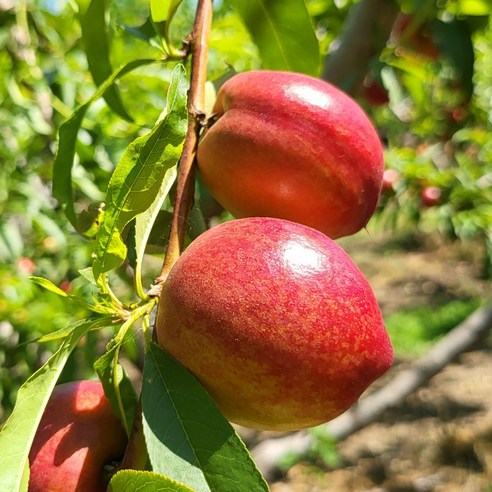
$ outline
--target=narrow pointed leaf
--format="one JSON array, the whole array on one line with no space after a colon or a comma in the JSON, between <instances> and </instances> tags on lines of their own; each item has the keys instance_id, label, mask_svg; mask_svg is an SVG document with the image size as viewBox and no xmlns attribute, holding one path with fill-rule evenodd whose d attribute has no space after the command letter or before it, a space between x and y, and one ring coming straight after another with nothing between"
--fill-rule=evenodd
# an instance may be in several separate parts
<instances>
[{"instance_id":1,"label":"narrow pointed leaf","mask_svg":"<svg viewBox=\"0 0 492 492\"><path fill-rule=\"evenodd\" d=\"M168 477L149 471L123 470L113 476L108 488L109 492L191 492L195 492L185 485L173 480Z\"/></svg>"},{"instance_id":2,"label":"narrow pointed leaf","mask_svg":"<svg viewBox=\"0 0 492 492\"><path fill-rule=\"evenodd\" d=\"M87 102L77 108L67 120L61 124L58 134L58 147L54 162L53 181L53 193L55 197L65 209L66 216L74 227L80 232L85 233L80 229L75 211L74 204L72 181L72 171L76 147L77 137L85 115L90 106L97 100L104 95L114 82L128 73L143 65L154 63L159 60L154 59L141 59L134 60L114 71L97 90Z\"/></svg>"},{"instance_id":3,"label":"narrow pointed leaf","mask_svg":"<svg viewBox=\"0 0 492 492\"><path fill-rule=\"evenodd\" d=\"M124 227L139 214L148 209L154 201L168 172L174 173L172 169L177 163L180 157L187 126L187 117L186 100L187 84L184 67L179 64L173 72L167 98L167 112L165 116L150 133L138 138L128 146L112 176L108 188L105 209L97 237L96 259L93 264L94 274L96 279L100 274L118 266L125 258L127 249L121 237Z\"/></svg>"},{"instance_id":4,"label":"narrow pointed leaf","mask_svg":"<svg viewBox=\"0 0 492 492\"><path fill-rule=\"evenodd\" d=\"M137 320L144 318L144 322L149 322L146 318L155 306L156 300L152 300L134 310L129 318L122 324L117 333L110 341L107 346L106 353L94 362L94 367L103 385L106 394L114 411L119 417L129 436L130 434L137 407L137 397L134 389L130 381L119 362L120 349L128 338L133 335L131 329Z\"/></svg>"},{"instance_id":5,"label":"narrow pointed leaf","mask_svg":"<svg viewBox=\"0 0 492 492\"><path fill-rule=\"evenodd\" d=\"M68 294L64 291L58 287L49 280L45 278L41 277L31 276L30 280L41 287L45 289L62 297L68 297Z\"/></svg>"},{"instance_id":6,"label":"narrow pointed leaf","mask_svg":"<svg viewBox=\"0 0 492 492\"><path fill-rule=\"evenodd\" d=\"M136 257L135 280L136 291L140 298L145 298L142 282L142 274L143 258L149 238L158 217L163 204L177 175L177 167L173 166L166 174L159 191L154 201L146 211L136 217L135 226L135 253Z\"/></svg>"},{"instance_id":7,"label":"narrow pointed leaf","mask_svg":"<svg viewBox=\"0 0 492 492\"><path fill-rule=\"evenodd\" d=\"M148 451L153 470L185 484L198 492L229 492L235 490L246 490L250 492L268 491L268 487L264 479L256 467L244 444L229 423L222 415L213 401L196 379L175 360L155 344L150 343L145 357L142 394L143 426Z\"/></svg>"},{"instance_id":8,"label":"narrow pointed leaf","mask_svg":"<svg viewBox=\"0 0 492 492\"><path fill-rule=\"evenodd\" d=\"M49 360L24 383L19 390L16 403L13 412L0 432L0 482L2 490L9 491L25 490L22 484L26 483L26 468L28 464L28 455L38 426L47 403L54 387L69 356L81 338L91 329L93 322L86 321L76 325L63 341L56 352L51 356Z\"/></svg>"},{"instance_id":9,"label":"narrow pointed leaf","mask_svg":"<svg viewBox=\"0 0 492 492\"><path fill-rule=\"evenodd\" d=\"M64 339L69 335L72 330L73 329L69 327L67 328L62 328L53 332L49 333L38 338L33 341L36 343L45 343ZM108 324L112 323L108 320Z\"/></svg>"},{"instance_id":10,"label":"narrow pointed leaf","mask_svg":"<svg viewBox=\"0 0 492 492\"><path fill-rule=\"evenodd\" d=\"M73 330L73 326L65 327L42 336L28 343L44 343L59 340L65 339ZM104 327L112 325L114 322L114 313L101 313L106 315L99 318L93 321L89 330L88 331L96 330Z\"/></svg>"},{"instance_id":11,"label":"narrow pointed leaf","mask_svg":"<svg viewBox=\"0 0 492 492\"><path fill-rule=\"evenodd\" d=\"M150 0L151 15L153 22L169 22L173 17L175 12L182 1L183 0Z\"/></svg>"},{"instance_id":12,"label":"narrow pointed leaf","mask_svg":"<svg viewBox=\"0 0 492 492\"><path fill-rule=\"evenodd\" d=\"M304 0L253 0L247 1L233 0L233 4L242 18L253 39L259 50L264 69L283 70L306 73L315 76L319 75L320 63L319 45Z\"/></svg>"},{"instance_id":13,"label":"narrow pointed leaf","mask_svg":"<svg viewBox=\"0 0 492 492\"><path fill-rule=\"evenodd\" d=\"M143 24L138 26L131 26L122 24L123 29L128 33L134 37L140 40L161 51L163 51L163 47L158 33L152 20L150 15Z\"/></svg>"},{"instance_id":14,"label":"narrow pointed leaf","mask_svg":"<svg viewBox=\"0 0 492 492\"><path fill-rule=\"evenodd\" d=\"M113 71L110 60L110 56L109 37L107 19L108 8L109 4L108 0L92 0L86 11L80 16L80 20L83 42L90 72L96 85L102 84L110 76ZM103 96L109 107L116 113L127 121L133 121L133 118L129 115L124 106L117 86L114 83L105 93Z\"/></svg>"},{"instance_id":15,"label":"narrow pointed leaf","mask_svg":"<svg viewBox=\"0 0 492 492\"><path fill-rule=\"evenodd\" d=\"M436 40L439 47L448 60L452 65L460 81L460 87L467 96L467 101L472 97L474 85L474 69L475 55L472 37L468 23L464 20L454 20L451 22L435 21L434 27Z\"/></svg>"},{"instance_id":16,"label":"narrow pointed leaf","mask_svg":"<svg viewBox=\"0 0 492 492\"><path fill-rule=\"evenodd\" d=\"M102 314L110 314L114 311L107 308L96 304L93 305L74 295L69 294L62 290L46 278L31 276L30 280L41 287L51 292L67 299L92 312ZM44 336L42 341L47 341Z\"/></svg>"}]
</instances>

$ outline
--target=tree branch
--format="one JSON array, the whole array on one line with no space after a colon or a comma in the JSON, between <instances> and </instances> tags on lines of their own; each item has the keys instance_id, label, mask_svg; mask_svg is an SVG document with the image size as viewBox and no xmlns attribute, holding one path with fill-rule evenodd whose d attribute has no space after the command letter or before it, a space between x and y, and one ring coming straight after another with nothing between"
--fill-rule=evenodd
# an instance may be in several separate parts
<instances>
[{"instance_id":1,"label":"tree branch","mask_svg":"<svg viewBox=\"0 0 492 492\"><path fill-rule=\"evenodd\" d=\"M371 59L384 48L391 32L394 23L400 11L396 2L389 0L363 0L350 9L341 37L334 42L335 48L326 58L323 70L322 78L338 86L348 93L354 95L368 71Z\"/></svg>"},{"instance_id":2,"label":"tree branch","mask_svg":"<svg viewBox=\"0 0 492 492\"><path fill-rule=\"evenodd\" d=\"M194 190L194 176L196 151L204 113L205 86L207 75L208 42L210 31L213 11L212 6L212 0L200 0L198 3L194 26L188 41L190 46L191 60L191 76L188 103L188 128L178 169L176 196L170 234L163 266L160 275L155 281L152 291L152 295L159 295L163 283L172 267L179 257L182 251L186 230L188 215L193 202Z\"/></svg>"},{"instance_id":3,"label":"tree branch","mask_svg":"<svg viewBox=\"0 0 492 492\"><path fill-rule=\"evenodd\" d=\"M386 410L399 404L405 398L427 382L460 354L472 348L474 344L492 328L492 304L477 310L432 347L427 354L420 358L409 368L400 372L384 386L363 398L348 411L326 424L326 434L336 440L342 440L367 425L375 421ZM276 474L279 460L287 453L294 453L302 456L309 450L313 442L313 437L307 433L302 431L279 438L266 440L253 448L252 454L259 468L268 480Z\"/></svg>"}]
</instances>

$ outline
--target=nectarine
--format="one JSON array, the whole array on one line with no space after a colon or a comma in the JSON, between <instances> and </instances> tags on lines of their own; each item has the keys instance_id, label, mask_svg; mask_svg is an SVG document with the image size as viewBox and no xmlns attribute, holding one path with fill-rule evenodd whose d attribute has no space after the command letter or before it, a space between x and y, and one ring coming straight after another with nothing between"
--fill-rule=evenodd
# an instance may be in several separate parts
<instances>
[{"instance_id":1,"label":"nectarine","mask_svg":"<svg viewBox=\"0 0 492 492\"><path fill-rule=\"evenodd\" d=\"M427 207L433 207L439 204L441 200L442 192L440 188L435 186L425 186L421 191L421 200L423 205Z\"/></svg>"},{"instance_id":2,"label":"nectarine","mask_svg":"<svg viewBox=\"0 0 492 492\"><path fill-rule=\"evenodd\" d=\"M109 401L105 396L101 383L94 381L79 381L62 384L55 387L42 418L29 454L30 468L29 492L102 492L106 490L110 477L104 477L104 467L123 458L127 440L126 434L119 420L110 407Z\"/></svg>"},{"instance_id":3,"label":"nectarine","mask_svg":"<svg viewBox=\"0 0 492 492\"><path fill-rule=\"evenodd\" d=\"M400 174L397 170L393 169L386 169L383 174L382 185L382 189L383 193L391 193L395 191L395 187L400 179Z\"/></svg>"},{"instance_id":4,"label":"nectarine","mask_svg":"<svg viewBox=\"0 0 492 492\"><path fill-rule=\"evenodd\" d=\"M374 295L366 279L344 251L332 240L320 232L303 225L276 218L246 218L223 223L205 232L187 248L172 269L164 285L159 304L156 331L159 344L193 373L208 390L226 417L232 421L250 427L275 430L288 430L309 427L328 421L347 409L373 381L392 365L393 350Z\"/></svg>"},{"instance_id":5,"label":"nectarine","mask_svg":"<svg viewBox=\"0 0 492 492\"><path fill-rule=\"evenodd\" d=\"M234 75L219 90L213 111L218 119L206 132L198 146L197 161L199 170L205 184L217 201L236 217L267 216L287 219L313 227L334 238L352 234L364 227L373 213L378 201L383 170L382 146L378 135L370 120L356 102L336 87L319 79L301 74L277 71L253 71Z\"/></svg>"}]
</instances>

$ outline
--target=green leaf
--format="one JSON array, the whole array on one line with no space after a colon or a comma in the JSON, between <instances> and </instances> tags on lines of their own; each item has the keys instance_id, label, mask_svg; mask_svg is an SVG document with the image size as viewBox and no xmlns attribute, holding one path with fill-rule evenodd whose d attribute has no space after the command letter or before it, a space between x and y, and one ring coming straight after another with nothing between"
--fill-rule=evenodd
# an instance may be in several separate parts
<instances>
[{"instance_id":1,"label":"green leaf","mask_svg":"<svg viewBox=\"0 0 492 492\"><path fill-rule=\"evenodd\" d=\"M174 15L182 0L150 0L150 4L151 16L153 22L169 22Z\"/></svg>"},{"instance_id":2,"label":"green leaf","mask_svg":"<svg viewBox=\"0 0 492 492\"><path fill-rule=\"evenodd\" d=\"M492 14L492 5L490 0L455 0L449 2L446 6L446 10L451 13L458 16L486 16Z\"/></svg>"},{"instance_id":3,"label":"green leaf","mask_svg":"<svg viewBox=\"0 0 492 492\"><path fill-rule=\"evenodd\" d=\"M157 222L158 217L163 216L161 212L161 208L176 178L177 172L176 166L169 170L154 201L146 211L136 217L135 226L135 252L136 256L135 283L136 291L140 298L145 298L142 282L142 275L143 257L152 231L154 226Z\"/></svg>"},{"instance_id":4,"label":"green leaf","mask_svg":"<svg viewBox=\"0 0 492 492\"><path fill-rule=\"evenodd\" d=\"M145 42L151 46L158 49L162 51L162 46L159 40L159 36L155 29L154 24L149 16L143 24L139 26L131 26L124 24L122 24L123 29L128 33L134 37Z\"/></svg>"},{"instance_id":5,"label":"green leaf","mask_svg":"<svg viewBox=\"0 0 492 492\"><path fill-rule=\"evenodd\" d=\"M151 20L153 24L155 31L159 33L163 42L163 47L165 52L169 52L169 29L171 21L182 0L150 0Z\"/></svg>"},{"instance_id":6,"label":"green leaf","mask_svg":"<svg viewBox=\"0 0 492 492\"><path fill-rule=\"evenodd\" d=\"M192 375L168 354L151 342L145 355L142 394L143 426L149 456L153 470L184 483L198 492L229 492L235 490L246 490L250 492L269 490L267 484L255 465L244 444L229 423L222 415L208 394Z\"/></svg>"},{"instance_id":7,"label":"green leaf","mask_svg":"<svg viewBox=\"0 0 492 492\"><path fill-rule=\"evenodd\" d=\"M73 326L68 326L44 335L28 343L34 342L39 344L63 339L67 337L73 330ZM112 325L114 322L114 312L108 313L100 313L107 315L102 317L101 317L94 321L89 331L99 329L108 326Z\"/></svg>"},{"instance_id":8,"label":"green leaf","mask_svg":"<svg viewBox=\"0 0 492 492\"><path fill-rule=\"evenodd\" d=\"M22 253L23 249L23 241L18 225L11 221L9 221L3 224L0 224L0 239L3 243L5 250L1 256L7 259L11 259L19 257Z\"/></svg>"},{"instance_id":9,"label":"green leaf","mask_svg":"<svg viewBox=\"0 0 492 492\"><path fill-rule=\"evenodd\" d=\"M57 286L47 279L40 277L32 276L31 275L30 280L41 287L45 289L62 297L68 297L68 294Z\"/></svg>"},{"instance_id":10,"label":"green leaf","mask_svg":"<svg viewBox=\"0 0 492 492\"><path fill-rule=\"evenodd\" d=\"M187 126L186 92L188 86L183 65L178 65L173 72L167 98L167 111L165 116L150 133L138 138L127 147L111 178L107 193L106 206L97 236L96 259L93 264L94 274L96 279L100 274L118 266L125 259L127 249L121 238L122 230L130 221L150 207L161 190L162 183L175 173L174 169L180 157Z\"/></svg>"},{"instance_id":11,"label":"green leaf","mask_svg":"<svg viewBox=\"0 0 492 492\"><path fill-rule=\"evenodd\" d=\"M153 299L133 311L128 319L122 324L117 333L108 344L106 353L102 356L94 363L94 367L103 385L106 395L110 401L111 406L122 422L128 435L130 435L137 406L137 398L132 385L119 363L119 356L121 348L124 343L132 334L131 329L137 320L144 318L144 322L155 306L157 300Z\"/></svg>"},{"instance_id":12,"label":"green leaf","mask_svg":"<svg viewBox=\"0 0 492 492\"><path fill-rule=\"evenodd\" d=\"M265 69L284 70L306 73L315 76L319 76L320 62L319 46L304 0L253 0L249 1L233 0L233 5L238 11L258 48Z\"/></svg>"},{"instance_id":13,"label":"green leaf","mask_svg":"<svg viewBox=\"0 0 492 492\"><path fill-rule=\"evenodd\" d=\"M79 297L67 293L62 290L46 278L31 276L30 280L41 287L55 294L65 298L95 313L102 314L114 314L114 309L109 308L98 304L94 305L90 304ZM60 338L59 335L53 336L53 334L50 334L37 341L46 341L53 339ZM60 330L60 332L67 331L65 330Z\"/></svg>"},{"instance_id":14,"label":"green leaf","mask_svg":"<svg viewBox=\"0 0 492 492\"><path fill-rule=\"evenodd\" d=\"M183 484L173 480L168 477L150 471L122 470L115 474L112 478L109 485L109 492L132 492L136 491L141 492L195 492L191 489Z\"/></svg>"},{"instance_id":15,"label":"green leaf","mask_svg":"<svg viewBox=\"0 0 492 492\"><path fill-rule=\"evenodd\" d=\"M23 475L21 479L21 482L19 490L21 492L28 491L28 487L30 475L30 470L28 461L26 461Z\"/></svg>"},{"instance_id":16,"label":"green leaf","mask_svg":"<svg viewBox=\"0 0 492 492\"><path fill-rule=\"evenodd\" d=\"M149 254L161 254L167 244L171 227L173 214L171 210L159 210L159 212L154 222L144 251ZM141 228L145 227L145 223L143 223Z\"/></svg>"},{"instance_id":17,"label":"green leaf","mask_svg":"<svg viewBox=\"0 0 492 492\"><path fill-rule=\"evenodd\" d=\"M475 56L471 33L465 20L454 20L450 22L435 21L434 25L436 41L440 49L450 62L460 80L461 89L465 92L468 101L472 97L474 84L473 83Z\"/></svg>"},{"instance_id":18,"label":"green leaf","mask_svg":"<svg viewBox=\"0 0 492 492\"><path fill-rule=\"evenodd\" d=\"M80 16L80 20L83 42L90 72L96 85L102 84L111 74L113 70L111 65L110 58L109 37L107 20L108 14L108 0L92 0L85 13ZM120 93L116 85L112 85L105 93L103 97L110 108L121 117L128 121L133 121L133 119L126 110L123 104Z\"/></svg>"},{"instance_id":19,"label":"green leaf","mask_svg":"<svg viewBox=\"0 0 492 492\"><path fill-rule=\"evenodd\" d=\"M80 233L86 232L80 228L75 211L73 198L72 175L72 171L78 133L85 115L90 106L103 95L112 85L117 80L140 66L157 62L157 59L140 59L134 60L120 67L113 72L97 90L90 99L76 109L68 119L61 124L58 134L58 145L57 152L55 157L53 175L53 194L60 204L65 207L65 212L67 217L71 223Z\"/></svg>"},{"instance_id":20,"label":"green leaf","mask_svg":"<svg viewBox=\"0 0 492 492\"><path fill-rule=\"evenodd\" d=\"M16 403L13 412L0 432L0 482L2 490L9 491L26 490L20 485L26 481L26 467L28 463L28 456L36 431L47 403L62 370L69 356L76 346L78 342L91 328L94 322L86 321L75 325L72 330L63 341L58 349L42 367L38 370L23 384L19 390Z\"/></svg>"}]
</instances>

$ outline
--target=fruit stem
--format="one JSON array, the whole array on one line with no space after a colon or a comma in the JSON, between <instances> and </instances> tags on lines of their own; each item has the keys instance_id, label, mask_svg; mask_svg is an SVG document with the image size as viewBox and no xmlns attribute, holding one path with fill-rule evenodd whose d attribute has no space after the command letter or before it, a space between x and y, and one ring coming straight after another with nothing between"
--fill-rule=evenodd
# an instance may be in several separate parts
<instances>
[{"instance_id":1,"label":"fruit stem","mask_svg":"<svg viewBox=\"0 0 492 492\"><path fill-rule=\"evenodd\" d=\"M204 109L205 95L205 86L207 75L208 43L213 12L212 5L212 0L199 0L196 13L193 29L187 41L190 47L191 67L190 88L188 98L188 126L178 170L176 195L170 234L163 266L160 274L156 279L149 295L159 296L162 285L172 267L179 257L183 248L188 216L193 202L194 192L194 177L196 150L205 115Z\"/></svg>"}]
</instances>

